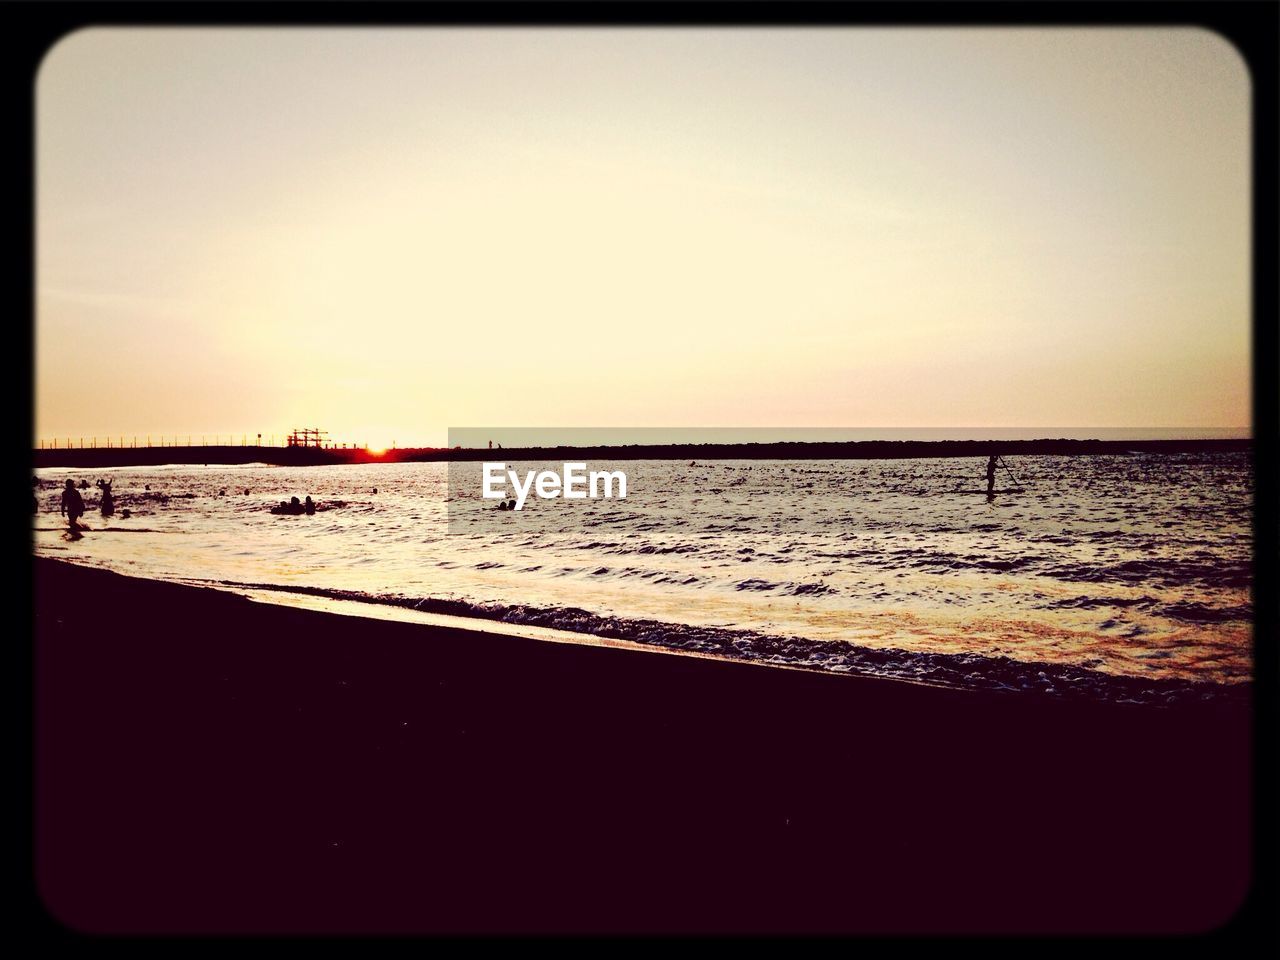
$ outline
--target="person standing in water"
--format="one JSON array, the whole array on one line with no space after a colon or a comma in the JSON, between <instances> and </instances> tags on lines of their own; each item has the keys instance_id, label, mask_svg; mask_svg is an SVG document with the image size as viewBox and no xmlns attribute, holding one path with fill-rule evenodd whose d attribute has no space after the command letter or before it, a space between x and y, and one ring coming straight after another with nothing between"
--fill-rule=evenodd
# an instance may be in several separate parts
<instances>
[{"instance_id":1,"label":"person standing in water","mask_svg":"<svg viewBox=\"0 0 1280 960\"><path fill-rule=\"evenodd\" d=\"M986 469L987 487L987 495L993 495L996 470L998 459L997 455L991 455L988 460Z\"/></svg>"},{"instance_id":2,"label":"person standing in water","mask_svg":"<svg viewBox=\"0 0 1280 960\"><path fill-rule=\"evenodd\" d=\"M85 509L83 500L71 479L67 479L62 493L60 513L67 516L69 521L69 528L74 532L77 528L77 521L83 514Z\"/></svg>"}]
</instances>

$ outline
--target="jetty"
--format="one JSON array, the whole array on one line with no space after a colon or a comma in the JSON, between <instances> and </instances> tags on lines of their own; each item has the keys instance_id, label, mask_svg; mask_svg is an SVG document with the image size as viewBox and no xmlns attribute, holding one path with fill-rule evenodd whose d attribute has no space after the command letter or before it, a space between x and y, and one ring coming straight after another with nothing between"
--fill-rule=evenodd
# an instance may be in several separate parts
<instances>
[{"instance_id":1,"label":"jetty","mask_svg":"<svg viewBox=\"0 0 1280 960\"><path fill-rule=\"evenodd\" d=\"M1124 440L1035 439L1029 440L860 441L698 444L646 444L599 446L543 446L495 450L467 447L414 447L381 449L325 441L323 433L295 433L282 445L256 443L124 445L91 444L38 447L32 451L35 468L81 467L96 468L182 464L197 465L231 465L257 463L282 466L314 466L369 463L520 461L541 462L659 460L840 460L936 458L940 457L1133 455L1138 454L1181 454L1204 455L1253 452L1252 439Z\"/></svg>"}]
</instances>

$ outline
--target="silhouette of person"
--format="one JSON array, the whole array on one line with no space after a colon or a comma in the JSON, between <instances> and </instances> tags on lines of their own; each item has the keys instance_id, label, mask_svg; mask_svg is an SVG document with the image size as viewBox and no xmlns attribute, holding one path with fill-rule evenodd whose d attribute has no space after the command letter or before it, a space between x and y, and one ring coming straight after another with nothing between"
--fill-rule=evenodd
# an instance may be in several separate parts
<instances>
[{"instance_id":1,"label":"silhouette of person","mask_svg":"<svg viewBox=\"0 0 1280 960\"><path fill-rule=\"evenodd\" d=\"M78 529L77 522L79 517L83 515L85 509L83 500L72 480L68 479L62 492L60 512L68 517L70 530L74 531Z\"/></svg>"},{"instance_id":2,"label":"silhouette of person","mask_svg":"<svg viewBox=\"0 0 1280 960\"><path fill-rule=\"evenodd\" d=\"M994 486L996 470L998 458L996 455L991 455L988 460L986 469L987 487L987 494L991 496L994 492Z\"/></svg>"},{"instance_id":3,"label":"silhouette of person","mask_svg":"<svg viewBox=\"0 0 1280 960\"><path fill-rule=\"evenodd\" d=\"M301 514L303 510L302 504L296 496L291 497L289 506L292 513L297 514Z\"/></svg>"},{"instance_id":4,"label":"silhouette of person","mask_svg":"<svg viewBox=\"0 0 1280 960\"><path fill-rule=\"evenodd\" d=\"M100 481L100 485L103 492L100 505L100 512L103 517L111 517L114 513L114 500L112 492L112 485L111 481Z\"/></svg>"},{"instance_id":5,"label":"silhouette of person","mask_svg":"<svg viewBox=\"0 0 1280 960\"><path fill-rule=\"evenodd\" d=\"M305 511L307 515L314 515L316 510L316 506L309 494L305 499Z\"/></svg>"}]
</instances>

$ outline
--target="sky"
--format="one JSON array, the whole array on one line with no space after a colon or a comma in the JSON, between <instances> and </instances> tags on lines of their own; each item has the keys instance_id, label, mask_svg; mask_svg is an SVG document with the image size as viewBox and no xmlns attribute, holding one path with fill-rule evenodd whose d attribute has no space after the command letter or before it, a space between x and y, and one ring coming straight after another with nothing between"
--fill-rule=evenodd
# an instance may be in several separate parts
<instances>
[{"instance_id":1,"label":"sky","mask_svg":"<svg viewBox=\"0 0 1280 960\"><path fill-rule=\"evenodd\" d=\"M1226 40L1200 29L93 29L68 35L47 54L37 77L36 437L282 435L294 426L319 425L339 442L440 445L450 426L1020 427L1204 427L1249 430L1249 75Z\"/></svg>"}]
</instances>

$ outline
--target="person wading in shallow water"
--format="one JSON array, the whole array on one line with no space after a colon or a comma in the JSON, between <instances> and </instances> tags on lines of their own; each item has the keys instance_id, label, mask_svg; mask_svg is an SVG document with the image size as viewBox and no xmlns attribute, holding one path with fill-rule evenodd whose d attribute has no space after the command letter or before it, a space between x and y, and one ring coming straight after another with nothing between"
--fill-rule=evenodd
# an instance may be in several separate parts
<instances>
[{"instance_id":1,"label":"person wading in shallow water","mask_svg":"<svg viewBox=\"0 0 1280 960\"><path fill-rule=\"evenodd\" d=\"M80 493L76 490L72 480L68 479L62 492L60 512L68 517L69 527L74 532L77 528L77 521L84 512L84 503Z\"/></svg>"},{"instance_id":2,"label":"person wading in shallow water","mask_svg":"<svg viewBox=\"0 0 1280 960\"><path fill-rule=\"evenodd\" d=\"M997 455L991 455L988 460L986 469L987 489L987 494L992 495L994 491L994 486L996 470L998 459Z\"/></svg>"}]
</instances>

